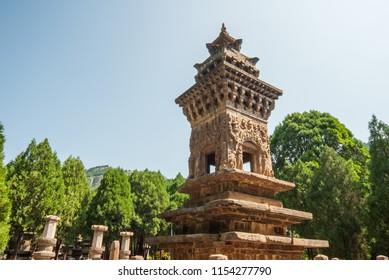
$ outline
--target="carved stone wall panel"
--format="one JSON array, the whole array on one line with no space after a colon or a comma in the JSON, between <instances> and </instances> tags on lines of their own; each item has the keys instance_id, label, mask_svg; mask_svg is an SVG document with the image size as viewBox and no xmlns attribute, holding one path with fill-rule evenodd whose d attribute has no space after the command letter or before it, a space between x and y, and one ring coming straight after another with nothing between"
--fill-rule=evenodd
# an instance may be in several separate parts
<instances>
[{"instance_id":1,"label":"carved stone wall panel","mask_svg":"<svg viewBox=\"0 0 389 280\"><path fill-rule=\"evenodd\" d=\"M206 165L205 156L211 153L215 153L215 167L216 171L223 169L243 169L243 153L245 149L245 143L249 143L255 147L255 151L251 151L253 154L253 172L272 177L274 176L271 163L269 140L266 123L259 120L232 112L222 113L192 128L190 140L189 178L205 175L207 170Z\"/></svg>"}]
</instances>

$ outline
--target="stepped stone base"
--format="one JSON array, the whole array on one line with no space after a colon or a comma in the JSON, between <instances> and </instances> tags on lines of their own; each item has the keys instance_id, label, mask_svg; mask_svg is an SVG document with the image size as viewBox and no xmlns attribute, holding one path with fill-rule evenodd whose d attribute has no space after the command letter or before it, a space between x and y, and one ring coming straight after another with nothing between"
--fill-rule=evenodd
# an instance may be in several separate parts
<instances>
[{"instance_id":1,"label":"stepped stone base","mask_svg":"<svg viewBox=\"0 0 389 280\"><path fill-rule=\"evenodd\" d=\"M196 234L154 237L145 239L148 244L155 244L161 249L170 252L172 259L177 260L208 260L210 255L221 254L225 255L230 260L298 260L303 253L305 248L316 248L328 247L328 241L293 238L282 236L275 236L237 232L227 232L219 235L215 234Z\"/></svg>"}]
</instances>

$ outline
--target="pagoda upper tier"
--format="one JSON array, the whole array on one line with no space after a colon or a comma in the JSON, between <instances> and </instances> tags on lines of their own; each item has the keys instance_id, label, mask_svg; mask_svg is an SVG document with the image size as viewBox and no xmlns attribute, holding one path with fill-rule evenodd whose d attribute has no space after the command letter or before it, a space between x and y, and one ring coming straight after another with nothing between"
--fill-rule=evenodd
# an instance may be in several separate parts
<instances>
[{"instance_id":1,"label":"pagoda upper tier","mask_svg":"<svg viewBox=\"0 0 389 280\"><path fill-rule=\"evenodd\" d=\"M224 111L228 108L265 121L269 118L271 112L275 106L275 100L283 94L281 90L259 79L259 71L255 65L260 60L256 57L248 57L240 52L242 40L231 37L223 24L221 31L218 37L211 43L206 44L211 56L203 62L194 65L198 72L195 78L196 84L186 91L175 100L183 109L185 115L191 124L193 126L207 118L212 113Z\"/></svg>"}]
</instances>

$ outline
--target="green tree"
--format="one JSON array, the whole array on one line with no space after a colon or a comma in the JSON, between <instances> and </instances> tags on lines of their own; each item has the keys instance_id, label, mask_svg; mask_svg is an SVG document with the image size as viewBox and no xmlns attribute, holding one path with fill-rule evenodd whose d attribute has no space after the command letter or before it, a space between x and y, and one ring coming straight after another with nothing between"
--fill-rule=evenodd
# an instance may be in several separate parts
<instances>
[{"instance_id":1,"label":"green tree","mask_svg":"<svg viewBox=\"0 0 389 280\"><path fill-rule=\"evenodd\" d=\"M368 163L369 159L369 154L366 148L360 140L356 139L350 131L334 117L327 113L322 113L315 111L301 113L294 113L287 116L281 124L277 126L270 140L274 171L278 178L293 182L297 185L294 190L277 195L286 207L311 212L315 215L313 222L294 226L293 230L304 237L329 239L331 248L328 252L338 257L351 258L361 258L366 257L366 242L365 238L366 226L366 200L370 191ZM352 240L359 240L354 245L359 251L355 252L350 243L345 243L350 250L348 255L335 235L340 231L332 231L332 226L323 236L325 228L330 226L326 211L341 212L339 201L343 201L346 197L355 197L350 201L356 205L342 203L346 207L351 207L351 211L359 220L355 225L358 229L355 237L352 226L344 227L344 234L349 235ZM353 216L343 215L341 222L346 224L345 219L349 218L349 223L353 221ZM324 202L327 207L324 212ZM334 165L327 165L332 161ZM338 187L334 178L338 180ZM342 209L347 212L347 208Z\"/></svg>"},{"instance_id":2,"label":"green tree","mask_svg":"<svg viewBox=\"0 0 389 280\"><path fill-rule=\"evenodd\" d=\"M389 217L388 213L389 209L389 127L386 123L377 120L376 116L373 115L372 119L369 124L370 135L369 142L371 158L371 163L370 167L371 173L372 191L369 202L370 226L369 228L372 248L372 255L376 256L380 254L389 255Z\"/></svg>"},{"instance_id":3,"label":"green tree","mask_svg":"<svg viewBox=\"0 0 389 280\"><path fill-rule=\"evenodd\" d=\"M131 223L134 216L133 197L131 193L131 186L128 181L128 177L125 171L119 168L112 168L110 167L104 175L100 185L88 208L87 218L89 223L88 227L89 231L92 224L107 225L109 228L105 240L106 248L108 249L111 242L120 238L120 232L132 229L131 228Z\"/></svg>"},{"instance_id":4,"label":"green tree","mask_svg":"<svg viewBox=\"0 0 389 280\"><path fill-rule=\"evenodd\" d=\"M368 251L366 235L365 216L367 207L365 197L361 192L361 188L359 178L352 162L346 160L340 156L331 148L325 147L319 163L320 168L315 171L314 175L312 185L308 192L308 205L313 214L314 218L310 225L311 232L315 238L328 239L330 244L330 248L323 250L326 254L344 259L362 259L367 257Z\"/></svg>"},{"instance_id":5,"label":"green tree","mask_svg":"<svg viewBox=\"0 0 389 280\"><path fill-rule=\"evenodd\" d=\"M63 238L66 244L72 244L78 234L80 234L85 226L85 220L83 217L82 212L87 209L88 197L90 194L90 188L83 163L79 158L70 157L63 162L62 173L64 181L66 203L64 206L63 216L61 226L58 231L59 235Z\"/></svg>"},{"instance_id":6,"label":"green tree","mask_svg":"<svg viewBox=\"0 0 389 280\"><path fill-rule=\"evenodd\" d=\"M143 247L144 237L149 236L155 236L163 232L167 232L169 229L167 222L165 220L158 218L158 215L168 209L169 205L169 195L167 191L167 180L159 171L157 172L147 170L139 171L136 170L131 173L129 179L134 195L134 203L137 218L134 221L133 226L135 233L136 243L135 250L136 254L143 255Z\"/></svg>"},{"instance_id":7,"label":"green tree","mask_svg":"<svg viewBox=\"0 0 389 280\"><path fill-rule=\"evenodd\" d=\"M23 152L7 165L7 171L6 181L10 190L10 197L12 204L11 229L12 236L17 239L16 248L18 247L23 231L34 231L41 235L44 225L44 217L47 215L55 215L62 217L65 202L64 187L60 162L55 152L53 152L47 139L37 145L34 138L25 151Z\"/></svg>"},{"instance_id":8,"label":"green tree","mask_svg":"<svg viewBox=\"0 0 389 280\"><path fill-rule=\"evenodd\" d=\"M11 208L11 204L10 200L8 196L9 195L9 191L8 187L5 183L5 169L3 163L4 159L4 155L3 151L4 147L5 139L3 132L3 126L0 122L0 253L4 250L8 242L9 238L10 220Z\"/></svg>"},{"instance_id":9,"label":"green tree","mask_svg":"<svg viewBox=\"0 0 389 280\"><path fill-rule=\"evenodd\" d=\"M178 192L179 187L184 184L186 180L185 179L181 174L182 173L178 173L174 179L170 179L167 181L168 187L167 185L167 189L169 196L169 202L170 200L169 210L175 210L181 208L188 199L190 197L186 194L185 194Z\"/></svg>"},{"instance_id":10,"label":"green tree","mask_svg":"<svg viewBox=\"0 0 389 280\"><path fill-rule=\"evenodd\" d=\"M351 131L346 128L340 121L328 113L323 113L312 110L312 111L301 113L293 113L285 117L282 123L276 127L271 139L271 150L274 170L276 174L281 174L287 165L293 165L299 160L306 162L311 161L318 162L324 147L330 147L335 150L338 154L347 160L352 160L358 175L365 188L365 192L369 192L369 174L368 163L369 155L368 151L362 142L354 137Z\"/></svg>"}]
</instances>

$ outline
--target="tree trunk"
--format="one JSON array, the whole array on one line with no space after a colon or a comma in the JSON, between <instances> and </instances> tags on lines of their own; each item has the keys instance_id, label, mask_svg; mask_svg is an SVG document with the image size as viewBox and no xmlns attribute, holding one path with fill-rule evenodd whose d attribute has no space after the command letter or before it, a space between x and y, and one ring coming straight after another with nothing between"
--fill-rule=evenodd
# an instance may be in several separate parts
<instances>
[{"instance_id":1,"label":"tree trunk","mask_svg":"<svg viewBox=\"0 0 389 280\"><path fill-rule=\"evenodd\" d=\"M18 236L14 250L13 254L11 259L14 260L18 259L17 258L18 251L22 240L23 234L24 233L19 233Z\"/></svg>"}]
</instances>

